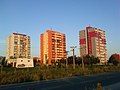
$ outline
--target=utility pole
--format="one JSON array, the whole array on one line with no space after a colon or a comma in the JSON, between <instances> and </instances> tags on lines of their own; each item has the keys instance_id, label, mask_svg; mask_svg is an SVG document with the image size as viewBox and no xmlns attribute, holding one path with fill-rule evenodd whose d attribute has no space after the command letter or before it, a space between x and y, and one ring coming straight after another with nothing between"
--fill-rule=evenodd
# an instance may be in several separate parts
<instances>
[{"instance_id":1,"label":"utility pole","mask_svg":"<svg viewBox=\"0 0 120 90\"><path fill-rule=\"evenodd\" d=\"M68 52L70 51L66 51L67 58L66 59L66 70L68 67Z\"/></svg>"},{"instance_id":2,"label":"utility pole","mask_svg":"<svg viewBox=\"0 0 120 90\"><path fill-rule=\"evenodd\" d=\"M84 63L83 56L81 57L82 59L82 68L84 72Z\"/></svg>"},{"instance_id":3,"label":"utility pole","mask_svg":"<svg viewBox=\"0 0 120 90\"><path fill-rule=\"evenodd\" d=\"M84 61L84 57L83 59L84 55L81 55L82 63L82 65L83 75L85 70ZM81 48L81 50L83 49L85 48Z\"/></svg>"},{"instance_id":4,"label":"utility pole","mask_svg":"<svg viewBox=\"0 0 120 90\"><path fill-rule=\"evenodd\" d=\"M2 64L1 67L1 73L2 75L3 66Z\"/></svg>"},{"instance_id":5,"label":"utility pole","mask_svg":"<svg viewBox=\"0 0 120 90\"><path fill-rule=\"evenodd\" d=\"M2 58L1 62L2 60L1 67L1 75L3 71L3 67L5 62L4 60L3 62L4 58L3 56Z\"/></svg>"},{"instance_id":6,"label":"utility pole","mask_svg":"<svg viewBox=\"0 0 120 90\"><path fill-rule=\"evenodd\" d=\"M73 47L69 47L72 49L73 53L73 69L75 69L75 62L74 51L77 46L71 46Z\"/></svg>"}]
</instances>

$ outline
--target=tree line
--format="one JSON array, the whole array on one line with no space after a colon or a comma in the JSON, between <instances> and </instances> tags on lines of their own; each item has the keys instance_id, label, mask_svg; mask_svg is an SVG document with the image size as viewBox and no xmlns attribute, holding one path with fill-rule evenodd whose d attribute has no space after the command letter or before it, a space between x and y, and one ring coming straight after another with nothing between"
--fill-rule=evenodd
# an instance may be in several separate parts
<instances>
[{"instance_id":1,"label":"tree line","mask_svg":"<svg viewBox=\"0 0 120 90\"><path fill-rule=\"evenodd\" d=\"M89 56L91 55L87 55L83 57L84 58L74 56L75 58L75 64L77 65L81 65L82 63L82 58L83 60L84 65L88 65L93 66L91 65L100 63L100 59L97 57L92 56L94 55ZM64 59L61 59L55 62L55 65L58 65L66 64L66 59L62 58ZM68 65L72 65L73 63L73 56L71 56L67 58ZM56 64L56 63L57 63L58 64Z\"/></svg>"},{"instance_id":2,"label":"tree line","mask_svg":"<svg viewBox=\"0 0 120 90\"><path fill-rule=\"evenodd\" d=\"M90 65L91 66L95 64L99 64L100 63L100 59L97 57L92 56L94 55L87 55L83 57L80 57L74 56L75 58L75 64L77 65L81 65L82 63L82 58L83 60L84 65ZM114 56L116 55L114 54L112 54L109 58L107 64L109 64L116 65L116 66L120 64L120 60ZM0 66L5 66L3 67L9 66L13 66L11 65L7 65L7 61L6 61L5 57L0 56ZM57 60L58 61L54 62L54 65L58 64L59 65L66 64L66 59L62 58L63 59ZM73 63L73 56L69 56L67 59L68 65L74 64ZM33 57L34 66L39 66L40 65L40 61L39 60L38 61L36 57L35 60Z\"/></svg>"}]
</instances>

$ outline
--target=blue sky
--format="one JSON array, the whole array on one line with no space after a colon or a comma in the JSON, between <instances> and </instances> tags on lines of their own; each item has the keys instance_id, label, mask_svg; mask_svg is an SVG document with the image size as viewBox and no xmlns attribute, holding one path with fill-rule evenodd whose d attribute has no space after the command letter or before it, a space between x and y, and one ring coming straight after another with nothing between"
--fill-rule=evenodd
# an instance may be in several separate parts
<instances>
[{"instance_id":1,"label":"blue sky","mask_svg":"<svg viewBox=\"0 0 120 90\"><path fill-rule=\"evenodd\" d=\"M107 43L108 55L109 56L114 53L120 53L120 37L119 39L120 33L120 0L0 0L0 55L6 55L6 40L7 36L14 32L23 33L29 35L31 38L32 47L31 45L32 56L39 56L39 47L40 43L39 38L41 33L45 32L46 29L52 28L55 30L66 34L67 40L67 50L70 50L70 46L74 45L78 46L76 50L76 54L78 55L79 44L79 40L78 35L79 37L79 31L89 25L105 30L106 32Z\"/></svg>"}]
</instances>

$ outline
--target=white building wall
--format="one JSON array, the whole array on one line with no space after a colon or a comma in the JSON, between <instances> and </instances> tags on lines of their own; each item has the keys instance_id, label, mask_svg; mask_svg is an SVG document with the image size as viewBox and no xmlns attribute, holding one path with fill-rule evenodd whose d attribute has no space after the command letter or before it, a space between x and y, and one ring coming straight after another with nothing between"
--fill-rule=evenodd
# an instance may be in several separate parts
<instances>
[{"instance_id":1,"label":"white building wall","mask_svg":"<svg viewBox=\"0 0 120 90\"><path fill-rule=\"evenodd\" d=\"M34 59L22 58L17 58L16 61L16 67L19 68L34 67L33 60Z\"/></svg>"},{"instance_id":2,"label":"white building wall","mask_svg":"<svg viewBox=\"0 0 120 90\"><path fill-rule=\"evenodd\" d=\"M20 55L25 58L30 58L31 56L31 54L30 49L31 51L30 47L31 49L30 44L30 37L29 36L17 33L15 35L14 33L10 35L7 39L7 52L6 59L8 59L12 56L13 57L19 58L20 56ZM20 40L21 40L25 43L21 44L20 44ZM16 39L17 43L16 44L14 43ZM16 47L15 51L14 48L14 47ZM24 51L23 49L24 47Z\"/></svg>"}]
</instances>

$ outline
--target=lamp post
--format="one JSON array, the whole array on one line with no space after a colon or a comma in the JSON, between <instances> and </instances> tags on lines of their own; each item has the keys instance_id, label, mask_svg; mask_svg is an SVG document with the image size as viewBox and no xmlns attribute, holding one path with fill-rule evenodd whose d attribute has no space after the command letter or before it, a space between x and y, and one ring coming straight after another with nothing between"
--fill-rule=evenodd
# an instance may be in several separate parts
<instances>
[{"instance_id":1,"label":"lamp post","mask_svg":"<svg viewBox=\"0 0 120 90\"><path fill-rule=\"evenodd\" d=\"M67 58L66 59L66 70L68 67L68 52L70 51L66 51Z\"/></svg>"},{"instance_id":2,"label":"lamp post","mask_svg":"<svg viewBox=\"0 0 120 90\"><path fill-rule=\"evenodd\" d=\"M75 59L74 54L75 48L78 46L71 46L70 48L72 49L73 53L73 69L75 69Z\"/></svg>"},{"instance_id":3,"label":"lamp post","mask_svg":"<svg viewBox=\"0 0 120 90\"><path fill-rule=\"evenodd\" d=\"M84 63L84 58L83 60L84 55L81 56L82 61L82 65L83 75L84 73L85 68ZM85 47L81 48L81 49L85 49L83 48Z\"/></svg>"},{"instance_id":4,"label":"lamp post","mask_svg":"<svg viewBox=\"0 0 120 90\"><path fill-rule=\"evenodd\" d=\"M1 67L1 73L2 75L3 66L2 64Z\"/></svg>"},{"instance_id":5,"label":"lamp post","mask_svg":"<svg viewBox=\"0 0 120 90\"><path fill-rule=\"evenodd\" d=\"M82 68L84 72L84 63L83 56L81 57L82 59Z\"/></svg>"},{"instance_id":6,"label":"lamp post","mask_svg":"<svg viewBox=\"0 0 120 90\"><path fill-rule=\"evenodd\" d=\"M3 63L3 57L2 59L1 62L2 60L1 67L1 75L3 70L3 65L4 61Z\"/></svg>"}]
</instances>

